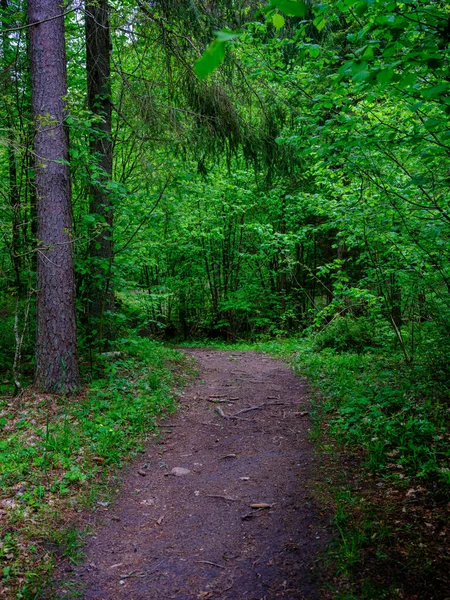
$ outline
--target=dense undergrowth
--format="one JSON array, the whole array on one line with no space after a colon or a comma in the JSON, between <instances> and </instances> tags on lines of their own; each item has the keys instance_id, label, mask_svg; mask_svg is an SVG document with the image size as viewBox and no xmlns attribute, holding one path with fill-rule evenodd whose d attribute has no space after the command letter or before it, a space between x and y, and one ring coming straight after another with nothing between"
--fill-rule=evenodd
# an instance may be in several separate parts
<instances>
[{"instance_id":1,"label":"dense undergrowth","mask_svg":"<svg viewBox=\"0 0 450 600\"><path fill-rule=\"evenodd\" d=\"M61 555L75 561L78 556L77 513L87 506L96 506L96 510L103 510L114 487L117 470L128 458L141 451L146 437L158 435L158 419L176 409L174 390L180 385L186 368L181 354L147 339L127 339L119 344L120 352L100 356L93 381L78 395L72 397L45 395L28 390L16 398L4 396L0 400L0 478L1 482L0 519L1 536L0 555L2 598L36 598Z\"/></svg>"},{"instance_id":2,"label":"dense undergrowth","mask_svg":"<svg viewBox=\"0 0 450 600\"><path fill-rule=\"evenodd\" d=\"M324 481L320 494L331 502L335 511L334 524L338 533L338 541L330 550L328 558L338 578L332 589L334 598L370 599L377 598L446 598L449 568L448 536L450 484L450 419L448 400L450 393L449 380L443 378L445 369L430 365L426 353L412 365L405 364L403 355L393 352L340 353L328 348L318 352L313 351L310 344L306 343L290 356L295 370L308 378L316 392L314 403L314 437L323 454Z\"/></svg>"},{"instance_id":3,"label":"dense undergrowth","mask_svg":"<svg viewBox=\"0 0 450 600\"><path fill-rule=\"evenodd\" d=\"M291 338L227 345L210 341L207 345L230 349L259 350L287 360L297 373L311 384L313 425L311 435L320 453L323 473L318 488L319 499L330 506L336 538L325 558L327 566L325 597L360 600L385 598L442 599L447 597L449 562L450 435L450 382L445 340L425 340L412 365L406 363L402 352L395 345L354 350L349 336L321 334L304 338ZM359 327L353 323L350 329Z\"/></svg>"}]
</instances>

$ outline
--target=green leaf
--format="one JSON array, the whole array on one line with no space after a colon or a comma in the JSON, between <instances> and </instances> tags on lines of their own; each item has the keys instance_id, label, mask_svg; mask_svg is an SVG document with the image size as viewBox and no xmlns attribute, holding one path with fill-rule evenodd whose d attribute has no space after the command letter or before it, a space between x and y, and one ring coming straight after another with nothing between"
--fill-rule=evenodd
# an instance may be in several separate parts
<instances>
[{"instance_id":1,"label":"green leaf","mask_svg":"<svg viewBox=\"0 0 450 600\"><path fill-rule=\"evenodd\" d=\"M305 17L307 8L303 1L287 0L270 0L270 4L275 7L288 16Z\"/></svg>"},{"instance_id":2,"label":"green leaf","mask_svg":"<svg viewBox=\"0 0 450 600\"><path fill-rule=\"evenodd\" d=\"M394 72L392 68L387 68L382 70L377 73L377 82L383 85L389 83L389 82L392 78L394 74Z\"/></svg>"},{"instance_id":3,"label":"green leaf","mask_svg":"<svg viewBox=\"0 0 450 600\"><path fill-rule=\"evenodd\" d=\"M374 52L372 47L368 46L365 50L363 54L362 53L362 58L366 59L370 59L369 60L374 58Z\"/></svg>"},{"instance_id":4,"label":"green leaf","mask_svg":"<svg viewBox=\"0 0 450 600\"><path fill-rule=\"evenodd\" d=\"M320 46L318 45L311 45L308 47L308 51L309 55L313 58L317 58L319 56L320 52Z\"/></svg>"},{"instance_id":5,"label":"green leaf","mask_svg":"<svg viewBox=\"0 0 450 600\"><path fill-rule=\"evenodd\" d=\"M202 57L197 60L194 66L194 71L201 81L203 80L215 70L223 60L225 56L225 42L217 40L210 44L203 54Z\"/></svg>"},{"instance_id":6,"label":"green leaf","mask_svg":"<svg viewBox=\"0 0 450 600\"><path fill-rule=\"evenodd\" d=\"M370 71L366 70L360 70L362 71L358 71L353 77L353 81L358 82L366 81L366 80L370 78L371 74Z\"/></svg>"},{"instance_id":7,"label":"green leaf","mask_svg":"<svg viewBox=\"0 0 450 600\"><path fill-rule=\"evenodd\" d=\"M416 83L417 79L417 75L414 73L410 73L402 77L399 83L399 85L400 89L404 89L412 86Z\"/></svg>"},{"instance_id":8,"label":"green leaf","mask_svg":"<svg viewBox=\"0 0 450 600\"><path fill-rule=\"evenodd\" d=\"M313 23L319 32L323 30L326 24L326 20L322 17L320 16L316 18Z\"/></svg>"},{"instance_id":9,"label":"green leaf","mask_svg":"<svg viewBox=\"0 0 450 600\"><path fill-rule=\"evenodd\" d=\"M440 84L426 89L422 92L423 96L427 98L435 98L448 92L449 86L448 82L444 82Z\"/></svg>"},{"instance_id":10,"label":"green leaf","mask_svg":"<svg viewBox=\"0 0 450 600\"><path fill-rule=\"evenodd\" d=\"M220 42L228 42L233 41L238 38L242 35L242 33L238 31L235 32L226 30L221 30L215 32L216 39Z\"/></svg>"},{"instance_id":11,"label":"green leaf","mask_svg":"<svg viewBox=\"0 0 450 600\"><path fill-rule=\"evenodd\" d=\"M275 13L272 18L272 22L275 28L279 30L279 29L283 28L285 24L285 20L283 16L278 13Z\"/></svg>"},{"instance_id":12,"label":"green leaf","mask_svg":"<svg viewBox=\"0 0 450 600\"><path fill-rule=\"evenodd\" d=\"M355 12L358 16L362 16L366 11L368 8L368 0L364 0L360 2L355 6Z\"/></svg>"}]
</instances>

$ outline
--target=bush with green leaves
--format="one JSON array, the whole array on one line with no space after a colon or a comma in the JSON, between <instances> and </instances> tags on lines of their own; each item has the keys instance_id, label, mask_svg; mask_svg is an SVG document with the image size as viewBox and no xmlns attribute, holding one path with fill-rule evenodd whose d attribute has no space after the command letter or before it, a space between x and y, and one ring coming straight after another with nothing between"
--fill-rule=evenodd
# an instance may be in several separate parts
<instances>
[{"instance_id":1,"label":"bush with green leaves","mask_svg":"<svg viewBox=\"0 0 450 600\"><path fill-rule=\"evenodd\" d=\"M331 348L340 351L355 351L360 353L376 345L376 326L372 319L364 317L355 318L343 316L337 316L324 326L321 331L313 336L315 350L320 351L326 348Z\"/></svg>"}]
</instances>

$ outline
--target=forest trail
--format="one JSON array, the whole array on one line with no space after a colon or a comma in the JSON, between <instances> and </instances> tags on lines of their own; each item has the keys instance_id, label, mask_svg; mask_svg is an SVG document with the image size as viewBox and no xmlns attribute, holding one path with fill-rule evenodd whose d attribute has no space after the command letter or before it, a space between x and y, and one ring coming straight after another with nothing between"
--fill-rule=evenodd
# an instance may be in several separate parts
<instances>
[{"instance_id":1,"label":"forest trail","mask_svg":"<svg viewBox=\"0 0 450 600\"><path fill-rule=\"evenodd\" d=\"M315 468L308 432L310 425L302 383L283 363L257 353L212 351L205 349L183 350L198 361L199 379L183 393L179 412L166 422L164 439L146 445L146 452L124 473L121 491L114 505L104 508L101 524L87 542L85 563L75 571L73 580L81 584L85 600L163 600L167 599L268 600L277 598L310 600L319 597L314 562L329 538L325 520L312 498L310 484ZM257 504L270 505L264 508L251 508Z\"/></svg>"}]
</instances>

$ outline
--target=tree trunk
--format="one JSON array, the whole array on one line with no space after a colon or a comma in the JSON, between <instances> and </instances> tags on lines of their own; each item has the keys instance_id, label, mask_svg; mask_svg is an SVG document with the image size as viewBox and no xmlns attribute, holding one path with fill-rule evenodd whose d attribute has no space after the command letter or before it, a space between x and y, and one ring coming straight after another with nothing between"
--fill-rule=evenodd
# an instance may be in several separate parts
<instances>
[{"instance_id":1,"label":"tree trunk","mask_svg":"<svg viewBox=\"0 0 450 600\"><path fill-rule=\"evenodd\" d=\"M96 169L92 174L90 213L97 215L100 228L91 245L92 273L89 296L90 306L90 315L94 320L93 325L98 331L97 337L100 341L105 337L110 340L112 333L111 326L105 326L104 310L113 310L113 290L111 278L113 254L113 208L110 194L107 187L112 178L111 95L110 57L111 43L108 3L104 0L98 0L94 2L86 2L85 28L86 32L86 57L88 104L90 111L99 119L93 124L90 145Z\"/></svg>"},{"instance_id":2,"label":"tree trunk","mask_svg":"<svg viewBox=\"0 0 450 600\"><path fill-rule=\"evenodd\" d=\"M62 392L76 389L79 383L75 307L75 289L74 280L70 173L68 163L68 137L64 127L65 97L67 93L66 80L66 65L63 10L60 0L28 0L28 18L31 25L29 30L33 112L35 123L35 133L34 148L36 156L37 231L38 245L37 272L37 302L36 385L44 392Z\"/></svg>"},{"instance_id":3,"label":"tree trunk","mask_svg":"<svg viewBox=\"0 0 450 600\"><path fill-rule=\"evenodd\" d=\"M15 276L15 282L16 292L19 298L22 296L21 273L21 267L19 243L20 225L20 200L19 189L17 181L17 170L15 145L14 118L12 106L6 105L4 117L3 116L7 131L7 149L9 173L9 200L12 216L11 243L11 260ZM5 86L5 91L11 96L14 94L10 60L12 60L8 27L10 23L2 20L2 41L3 59L1 84ZM0 4L4 20L8 11L8 0L0 0Z\"/></svg>"}]
</instances>

